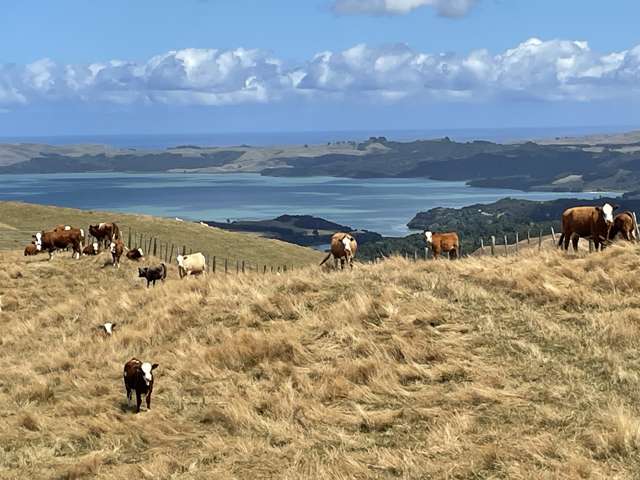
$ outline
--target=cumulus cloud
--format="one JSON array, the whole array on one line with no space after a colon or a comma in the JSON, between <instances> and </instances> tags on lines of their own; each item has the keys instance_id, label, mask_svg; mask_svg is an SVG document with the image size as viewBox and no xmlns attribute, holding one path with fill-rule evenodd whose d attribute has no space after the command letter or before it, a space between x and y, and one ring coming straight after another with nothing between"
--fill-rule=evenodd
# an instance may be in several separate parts
<instances>
[{"instance_id":1,"label":"cumulus cloud","mask_svg":"<svg viewBox=\"0 0 640 480\"><path fill-rule=\"evenodd\" d=\"M306 61L291 65L262 50L240 49L229 50L191 49L171 51L140 62L118 60L82 65L60 64L50 59L43 59L27 65L0 65L0 108L18 108L22 105L44 102L104 102L120 104L231 105L246 103L265 103L302 98L329 100L360 99L396 102L407 98L428 101L488 101L495 99L558 101L586 101L596 99L629 98L638 96L640 81L640 46L618 52L599 53L592 51L586 42L563 40L544 41L533 38L496 55L482 49L463 54L418 52L405 45L374 47L361 44L340 52L324 51Z\"/></svg>"},{"instance_id":2,"label":"cumulus cloud","mask_svg":"<svg viewBox=\"0 0 640 480\"><path fill-rule=\"evenodd\" d=\"M333 10L338 14L347 15L369 14L370 15L400 15L409 13L416 9L427 6L433 7L441 16L458 17L467 14L478 0L335 0L332 5Z\"/></svg>"}]
</instances>

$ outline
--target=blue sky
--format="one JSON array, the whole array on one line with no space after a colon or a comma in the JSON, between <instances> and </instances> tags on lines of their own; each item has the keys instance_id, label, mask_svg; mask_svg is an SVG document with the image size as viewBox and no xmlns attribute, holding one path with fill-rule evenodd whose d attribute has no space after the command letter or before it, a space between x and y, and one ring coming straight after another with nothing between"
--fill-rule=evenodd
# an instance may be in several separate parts
<instances>
[{"instance_id":1,"label":"blue sky","mask_svg":"<svg viewBox=\"0 0 640 480\"><path fill-rule=\"evenodd\" d=\"M636 0L589 1L565 0L112 0L105 2L83 0L11 0L3 2L0 22L0 135L43 135L109 133L148 133L228 131L408 129L532 126L640 125L640 32L634 24L640 16L640 3Z\"/></svg>"}]
</instances>

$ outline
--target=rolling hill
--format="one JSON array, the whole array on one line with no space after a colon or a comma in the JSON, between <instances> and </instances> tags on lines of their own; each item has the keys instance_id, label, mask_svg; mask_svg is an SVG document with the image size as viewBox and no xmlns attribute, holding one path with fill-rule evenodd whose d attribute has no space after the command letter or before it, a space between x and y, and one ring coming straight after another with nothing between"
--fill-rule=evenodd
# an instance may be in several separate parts
<instances>
[{"instance_id":1,"label":"rolling hill","mask_svg":"<svg viewBox=\"0 0 640 480\"><path fill-rule=\"evenodd\" d=\"M319 262L323 256L320 252L281 241L263 238L256 235L223 231L219 229L190 222L184 222L145 215L136 215L111 212L88 211L14 202L0 202L0 249L17 249L22 248L31 241L31 235L36 231L51 228L58 224L66 224L87 229L89 224L115 221L120 227L127 242L129 229L139 234L143 234L144 238L157 237L160 244L173 243L177 249L184 247L222 259L227 258L233 263L244 260L251 265L287 265L300 266Z\"/></svg>"},{"instance_id":2,"label":"rolling hill","mask_svg":"<svg viewBox=\"0 0 640 480\"><path fill-rule=\"evenodd\" d=\"M640 253L637 246L618 245L598 254L563 254L554 249L499 258L475 257L453 262L407 262L396 257L376 265L357 265L353 272L330 272L312 266L282 275L215 275L179 281L172 265L167 283L147 290L135 276L135 266L126 262L119 271L105 265L106 255L73 261L59 256L49 263L41 257L24 259L19 252L0 251L0 477L4 479L43 478L292 478L634 478L640 468L640 360L640 277L631 273L640 268ZM121 368L131 356L159 363L151 410L136 415L127 410ZM103 337L94 326L110 320L120 323L112 337Z\"/></svg>"}]
</instances>

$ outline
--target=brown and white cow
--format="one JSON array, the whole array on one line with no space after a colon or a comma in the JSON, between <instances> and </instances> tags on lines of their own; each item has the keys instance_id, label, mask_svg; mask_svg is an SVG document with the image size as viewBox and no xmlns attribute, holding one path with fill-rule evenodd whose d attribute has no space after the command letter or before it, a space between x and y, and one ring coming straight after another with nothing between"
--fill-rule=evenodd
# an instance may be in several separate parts
<instances>
[{"instance_id":1,"label":"brown and white cow","mask_svg":"<svg viewBox=\"0 0 640 480\"><path fill-rule=\"evenodd\" d=\"M83 255L91 256L100 254L99 247L99 246L98 242L93 242L92 244L88 245L83 249L82 254Z\"/></svg>"},{"instance_id":2,"label":"brown and white cow","mask_svg":"<svg viewBox=\"0 0 640 480\"><path fill-rule=\"evenodd\" d=\"M637 227L635 223L633 213L626 211L616 215L609 233L609 240L614 240L619 233L626 241L636 241L636 229Z\"/></svg>"},{"instance_id":3,"label":"brown and white cow","mask_svg":"<svg viewBox=\"0 0 640 480\"><path fill-rule=\"evenodd\" d=\"M320 264L321 266L333 256L334 260L334 267L338 269L338 262L339 260L341 269L344 269L345 263L348 263L351 269L353 269L353 263L358 247L356 239L351 234L343 232L337 232L332 236L330 246L330 251Z\"/></svg>"},{"instance_id":4,"label":"brown and white cow","mask_svg":"<svg viewBox=\"0 0 640 480\"><path fill-rule=\"evenodd\" d=\"M37 232L33 237L38 251L49 251L49 259L51 259L54 252L59 249L65 249L70 246L73 250L72 257L80 258L82 251L82 246L84 242L84 229L70 228L63 227L63 230L58 229L46 232L45 231Z\"/></svg>"},{"instance_id":5,"label":"brown and white cow","mask_svg":"<svg viewBox=\"0 0 640 480\"><path fill-rule=\"evenodd\" d=\"M136 358L131 358L124 366L123 376L126 392L128 406L130 406L132 391L136 391L136 413L140 413L140 407L142 402L141 395L146 394L146 399L147 409L150 410L151 399L154 383L154 377L152 372L159 366L157 363L152 364L148 362L142 362Z\"/></svg>"},{"instance_id":6,"label":"brown and white cow","mask_svg":"<svg viewBox=\"0 0 640 480\"><path fill-rule=\"evenodd\" d=\"M177 255L177 261L180 278L191 275L203 274L206 273L206 258L202 253L198 252L187 255Z\"/></svg>"},{"instance_id":7,"label":"brown and white cow","mask_svg":"<svg viewBox=\"0 0 640 480\"><path fill-rule=\"evenodd\" d=\"M118 239L121 239L120 230L116 223L99 223L98 225L89 225L89 234L93 236L99 243L103 244L105 248L112 242Z\"/></svg>"},{"instance_id":8,"label":"brown and white cow","mask_svg":"<svg viewBox=\"0 0 640 480\"><path fill-rule=\"evenodd\" d=\"M137 261L143 258L144 256L143 250L140 248L135 248L130 250L126 253L126 257L131 260Z\"/></svg>"},{"instance_id":9,"label":"brown and white cow","mask_svg":"<svg viewBox=\"0 0 640 480\"><path fill-rule=\"evenodd\" d=\"M610 231L614 221L613 213L617 206L606 203L602 206L582 206L569 208L564 211L562 215L562 233L559 240L558 246L568 250L570 241L572 242L574 251L577 251L580 238L588 238L593 241L596 250L602 250L608 241Z\"/></svg>"},{"instance_id":10,"label":"brown and white cow","mask_svg":"<svg viewBox=\"0 0 640 480\"><path fill-rule=\"evenodd\" d=\"M112 256L112 263L114 267L119 268L120 264L120 259L124 251L124 241L118 239L113 242L112 241L110 245L110 249Z\"/></svg>"},{"instance_id":11,"label":"brown and white cow","mask_svg":"<svg viewBox=\"0 0 640 480\"><path fill-rule=\"evenodd\" d=\"M433 259L437 259L442 254L448 254L450 259L456 259L459 255L459 238L456 232L438 233L434 233L430 231L425 231L424 234L427 245L432 251Z\"/></svg>"},{"instance_id":12,"label":"brown and white cow","mask_svg":"<svg viewBox=\"0 0 640 480\"><path fill-rule=\"evenodd\" d=\"M38 254L39 252L37 247L34 242L33 242L28 245L25 248L24 252L24 256L33 256Z\"/></svg>"}]
</instances>

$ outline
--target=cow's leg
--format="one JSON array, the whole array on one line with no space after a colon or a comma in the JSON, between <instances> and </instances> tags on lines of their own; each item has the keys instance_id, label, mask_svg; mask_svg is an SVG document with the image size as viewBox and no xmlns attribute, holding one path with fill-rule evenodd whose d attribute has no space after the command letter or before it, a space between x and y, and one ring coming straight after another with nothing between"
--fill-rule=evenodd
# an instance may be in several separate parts
<instances>
[{"instance_id":1,"label":"cow's leg","mask_svg":"<svg viewBox=\"0 0 640 480\"><path fill-rule=\"evenodd\" d=\"M338 268L338 262L339 262L338 258L334 257L334 269L337 270Z\"/></svg>"},{"instance_id":2,"label":"cow's leg","mask_svg":"<svg viewBox=\"0 0 640 480\"><path fill-rule=\"evenodd\" d=\"M564 242L563 247L565 251L568 251L570 242L571 240L571 234L567 233L568 234L563 233L562 235L564 236Z\"/></svg>"},{"instance_id":3,"label":"cow's leg","mask_svg":"<svg viewBox=\"0 0 640 480\"><path fill-rule=\"evenodd\" d=\"M562 247L564 242L565 236L565 235L566 234L562 233L559 239L557 247L560 248Z\"/></svg>"},{"instance_id":4,"label":"cow's leg","mask_svg":"<svg viewBox=\"0 0 640 480\"><path fill-rule=\"evenodd\" d=\"M132 392L131 388L126 384L126 380L125 383L126 392L127 400L127 404L129 408L131 404Z\"/></svg>"},{"instance_id":5,"label":"cow's leg","mask_svg":"<svg viewBox=\"0 0 640 480\"><path fill-rule=\"evenodd\" d=\"M147 409L150 410L151 398L151 390L147 393L146 397L146 401Z\"/></svg>"},{"instance_id":6,"label":"cow's leg","mask_svg":"<svg viewBox=\"0 0 640 480\"><path fill-rule=\"evenodd\" d=\"M345 261L346 261L345 257L341 257L343 258L340 258L340 269L343 270L344 270L345 265Z\"/></svg>"},{"instance_id":7,"label":"cow's leg","mask_svg":"<svg viewBox=\"0 0 640 480\"><path fill-rule=\"evenodd\" d=\"M140 407L142 402L141 393L136 388L136 405L137 403L136 409L136 413L139 413L140 411Z\"/></svg>"},{"instance_id":8,"label":"cow's leg","mask_svg":"<svg viewBox=\"0 0 640 480\"><path fill-rule=\"evenodd\" d=\"M579 251L578 250L579 236L577 235L573 235L571 238L572 243L574 251L575 252ZM568 250L568 247L567 248Z\"/></svg>"}]
</instances>

